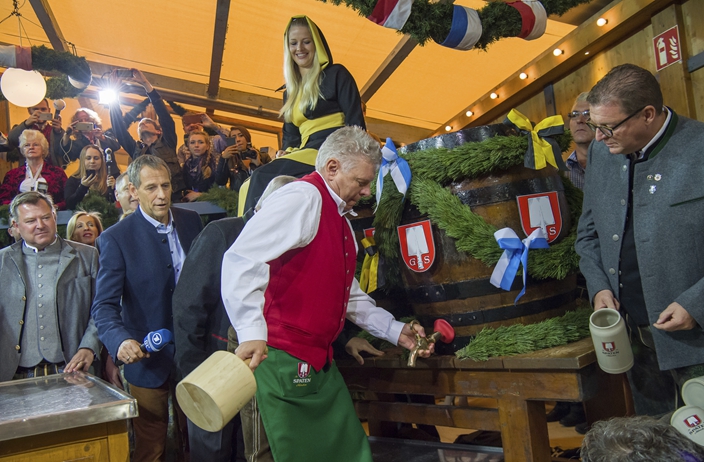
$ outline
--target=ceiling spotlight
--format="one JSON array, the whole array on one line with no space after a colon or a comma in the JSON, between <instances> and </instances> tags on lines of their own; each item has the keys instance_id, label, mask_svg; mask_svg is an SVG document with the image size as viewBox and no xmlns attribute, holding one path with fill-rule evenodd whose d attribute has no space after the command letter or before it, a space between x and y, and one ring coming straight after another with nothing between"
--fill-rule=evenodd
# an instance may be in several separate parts
<instances>
[{"instance_id":1,"label":"ceiling spotlight","mask_svg":"<svg viewBox=\"0 0 704 462\"><path fill-rule=\"evenodd\" d=\"M105 105L109 105L113 103L118 100L118 96L116 91L112 89L108 89L104 90L99 90L99 104Z\"/></svg>"},{"instance_id":2,"label":"ceiling spotlight","mask_svg":"<svg viewBox=\"0 0 704 462\"><path fill-rule=\"evenodd\" d=\"M563 54L563 50L556 48L555 50L554 48L553 55L556 56L561 56L559 55Z\"/></svg>"},{"instance_id":3,"label":"ceiling spotlight","mask_svg":"<svg viewBox=\"0 0 704 462\"><path fill-rule=\"evenodd\" d=\"M490 95L491 100L492 99L496 99L498 98L498 94L494 92L493 91Z\"/></svg>"},{"instance_id":4,"label":"ceiling spotlight","mask_svg":"<svg viewBox=\"0 0 704 462\"><path fill-rule=\"evenodd\" d=\"M450 131L452 130L452 126L448 125L446 126L445 127L445 131L449 132Z\"/></svg>"},{"instance_id":5,"label":"ceiling spotlight","mask_svg":"<svg viewBox=\"0 0 704 462\"><path fill-rule=\"evenodd\" d=\"M466 116L469 117L473 116L473 112L471 110L467 110L469 111L466 111Z\"/></svg>"},{"instance_id":6,"label":"ceiling spotlight","mask_svg":"<svg viewBox=\"0 0 704 462\"><path fill-rule=\"evenodd\" d=\"M526 78L528 77L527 73L523 72L519 74L519 78L522 80L528 79Z\"/></svg>"},{"instance_id":7,"label":"ceiling spotlight","mask_svg":"<svg viewBox=\"0 0 704 462\"><path fill-rule=\"evenodd\" d=\"M601 27L607 24L608 22L608 20L602 17L603 18L599 18L596 22L597 26Z\"/></svg>"}]
</instances>

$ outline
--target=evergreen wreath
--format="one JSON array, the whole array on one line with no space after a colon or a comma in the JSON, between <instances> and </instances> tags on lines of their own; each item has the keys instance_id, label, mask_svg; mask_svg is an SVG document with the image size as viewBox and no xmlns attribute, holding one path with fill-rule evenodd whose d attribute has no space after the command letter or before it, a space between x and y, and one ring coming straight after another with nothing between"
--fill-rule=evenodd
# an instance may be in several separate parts
<instances>
[{"instance_id":1,"label":"evergreen wreath","mask_svg":"<svg viewBox=\"0 0 704 462\"><path fill-rule=\"evenodd\" d=\"M197 201L202 202L202 201L209 202L220 207L226 211L227 217L237 217L238 192L227 188L221 188L213 185L207 192L205 192L197 198Z\"/></svg>"},{"instance_id":2,"label":"evergreen wreath","mask_svg":"<svg viewBox=\"0 0 704 462\"><path fill-rule=\"evenodd\" d=\"M47 86L46 98L52 99L71 98L78 96L84 90L75 87L69 81L68 76L79 82L86 83L90 82L92 76L90 67L86 59L65 51L58 51L42 46L31 46L32 62L32 69L43 73L56 74L60 74L48 78L46 82ZM0 94L1 100L6 98Z\"/></svg>"},{"instance_id":3,"label":"evergreen wreath","mask_svg":"<svg viewBox=\"0 0 704 462\"><path fill-rule=\"evenodd\" d=\"M455 353L456 357L460 359L471 359L477 361L485 361L492 357L516 355L567 344L590 336L589 319L593 311L589 308L582 308L575 311L570 311L560 317L551 318L541 322L526 325L516 324L509 326L502 326L495 329L485 328L466 346Z\"/></svg>"},{"instance_id":4,"label":"evergreen wreath","mask_svg":"<svg viewBox=\"0 0 704 462\"><path fill-rule=\"evenodd\" d=\"M497 228L486 221L461 202L446 186L453 181L474 178L523 164L529 140L523 136L497 136L480 142L466 143L452 149L436 148L401 154L409 163L413 176L408 192L410 203L418 208L421 213L427 214L433 223L454 239L458 251L464 252L490 266L494 266L503 253L493 235ZM561 176L570 208L573 225L568 235L560 242L547 249L535 249L529 253L529 275L536 279L563 279L578 268L579 258L574 250L577 223L581 214L582 192L567 179ZM389 286L398 286L401 282L400 269L402 265L397 230L403 210L403 197L397 190L391 178L388 174L384 179L383 193L374 220L375 240L384 262L383 266L384 276ZM572 136L568 133L555 137L563 152L569 148Z\"/></svg>"},{"instance_id":5,"label":"evergreen wreath","mask_svg":"<svg viewBox=\"0 0 704 462\"><path fill-rule=\"evenodd\" d=\"M410 15L400 32L409 35L422 46L431 39L438 43L442 43L450 31L453 13L453 3L434 3L429 0L414 0ZM503 38L512 37L518 37L521 32L522 24L521 16L516 9L500 1L489 1L486 6L477 11L482 25L482 34L475 47L484 50L491 44ZM560 16L572 8L581 4L587 3L591 0L541 0L548 16L553 15ZM371 15L378 0L318 0L327 3L332 3L336 5L344 4L358 12L361 16L366 17Z\"/></svg>"}]
</instances>

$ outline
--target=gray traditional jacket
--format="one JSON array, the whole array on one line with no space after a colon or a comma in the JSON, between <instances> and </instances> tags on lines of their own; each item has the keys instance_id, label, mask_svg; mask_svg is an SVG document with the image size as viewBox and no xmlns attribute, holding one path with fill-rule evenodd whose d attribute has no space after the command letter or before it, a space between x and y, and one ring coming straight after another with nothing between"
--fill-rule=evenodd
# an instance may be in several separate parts
<instances>
[{"instance_id":1,"label":"gray traditional jacket","mask_svg":"<svg viewBox=\"0 0 704 462\"><path fill-rule=\"evenodd\" d=\"M95 325L91 317L91 306L95 291L95 282L98 270L98 254L96 248L58 238L62 246L56 290L56 300L64 360L68 363L80 348L89 348L95 353L99 353L100 346ZM22 241L0 250L0 332L0 381L11 380L18 366L20 357L19 349L21 332L26 304L26 290L24 264L22 256Z\"/></svg>"},{"instance_id":2,"label":"gray traditional jacket","mask_svg":"<svg viewBox=\"0 0 704 462\"><path fill-rule=\"evenodd\" d=\"M673 118L667 130L648 158L635 166L633 182L633 223L637 257L646 307L650 324L655 323L663 310L673 302L680 303L699 324L691 331L666 332L652 328L660 368L664 370L704 363L704 228L704 123L679 116L673 112ZM600 291L608 289L619 299L619 261L627 214L630 159L624 155L613 155L603 143L594 141L589 150L584 193L583 211L579 224L576 249L581 258L580 268L586 279L591 299Z\"/></svg>"}]
</instances>

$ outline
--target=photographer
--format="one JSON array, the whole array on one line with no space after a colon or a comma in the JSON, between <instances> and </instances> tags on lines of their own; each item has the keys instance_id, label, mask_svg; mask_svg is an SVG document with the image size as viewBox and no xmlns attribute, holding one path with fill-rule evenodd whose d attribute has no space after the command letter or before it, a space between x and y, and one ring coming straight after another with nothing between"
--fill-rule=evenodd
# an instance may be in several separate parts
<instances>
[{"instance_id":1,"label":"photographer","mask_svg":"<svg viewBox=\"0 0 704 462\"><path fill-rule=\"evenodd\" d=\"M80 164L79 168L72 176L67 179L64 190L64 194L66 199L66 207L71 210L76 210L77 207L90 190L98 194L104 197L111 203L115 201L115 196L114 192L115 184L115 177L108 174L107 165L104 158L103 153L97 145L88 145L81 150L80 155Z\"/></svg>"},{"instance_id":2,"label":"photographer","mask_svg":"<svg viewBox=\"0 0 704 462\"><path fill-rule=\"evenodd\" d=\"M230 132L230 137L224 138L221 134L221 139L229 145L222 151L220 160L218 163L216 174L216 181L218 185L223 186L229 182L230 189L238 191L245 180L250 177L252 171L261 165L259 153L256 149L252 147L251 136L246 128L238 126L233 126Z\"/></svg>"},{"instance_id":3,"label":"photographer","mask_svg":"<svg viewBox=\"0 0 704 462\"><path fill-rule=\"evenodd\" d=\"M71 119L70 125L67 127L60 140L59 149L54 151L54 155L58 154L58 158L53 159L58 165L65 169L68 164L78 159L83 149L89 145L97 145L101 150L109 148L113 150L118 150L120 146L117 140L103 133L102 128L102 122L97 113L90 109L86 108L79 108L75 113Z\"/></svg>"},{"instance_id":4,"label":"photographer","mask_svg":"<svg viewBox=\"0 0 704 462\"><path fill-rule=\"evenodd\" d=\"M20 142L19 139L21 134L27 129L36 130L42 133L49 144L49 151L52 155L58 143L56 138L60 137L62 133L60 117L53 119L48 99L45 98L35 106L27 108L29 116L25 121L12 128L8 135L9 146L14 148L19 146Z\"/></svg>"},{"instance_id":5,"label":"photographer","mask_svg":"<svg viewBox=\"0 0 704 462\"><path fill-rule=\"evenodd\" d=\"M174 122L165 105L159 93L153 87L141 71L137 69L117 69L111 76L111 82L114 87L119 87L123 81L140 85L144 88L152 104L157 115L158 121L147 118L141 119L138 124L138 134L140 141L136 141L129 132L121 111L119 101L112 103L110 107L110 115L113 129L120 144L134 159L145 154L152 154L162 159L167 165L171 176L172 194L172 201L180 202L185 192L185 183L182 170L176 152L178 142Z\"/></svg>"}]
</instances>

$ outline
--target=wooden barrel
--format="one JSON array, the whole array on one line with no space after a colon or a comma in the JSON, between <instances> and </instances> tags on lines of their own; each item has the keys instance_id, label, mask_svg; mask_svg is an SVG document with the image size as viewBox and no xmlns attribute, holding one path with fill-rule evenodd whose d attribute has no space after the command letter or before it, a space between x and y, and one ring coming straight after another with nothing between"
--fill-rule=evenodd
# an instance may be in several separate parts
<instances>
[{"instance_id":1,"label":"wooden barrel","mask_svg":"<svg viewBox=\"0 0 704 462\"><path fill-rule=\"evenodd\" d=\"M414 313L423 325L430 327L437 318L445 319L455 328L456 338L450 345L437 345L439 353L450 354L463 347L484 327L495 327L520 323L527 324L563 314L576 295L576 277L572 275L563 280L528 280L526 294L514 306L514 301L523 286L522 277L517 277L510 292L495 287L489 282L493 268L456 249L455 241L407 202L403 215L399 233L407 232L405 226L416 228L407 240L415 239L414 249L409 252L410 244L405 247L406 257L401 265L403 282ZM518 166L505 171L473 179L467 179L451 183L450 190L468 207L498 229L509 227L522 239L526 237L519 212L519 202L523 204L524 215L533 210L522 222L529 227L540 220L548 232L551 244L556 243L569 233L572 224L560 174L556 169L549 167L537 171ZM468 141L481 141L487 137L511 135L510 129L503 125L490 125L444 135L407 146L402 150L410 152L431 147L453 147ZM430 246L434 246L434 259L430 260ZM422 234L423 226L431 229ZM417 260L427 260L424 265Z\"/></svg>"}]
</instances>

